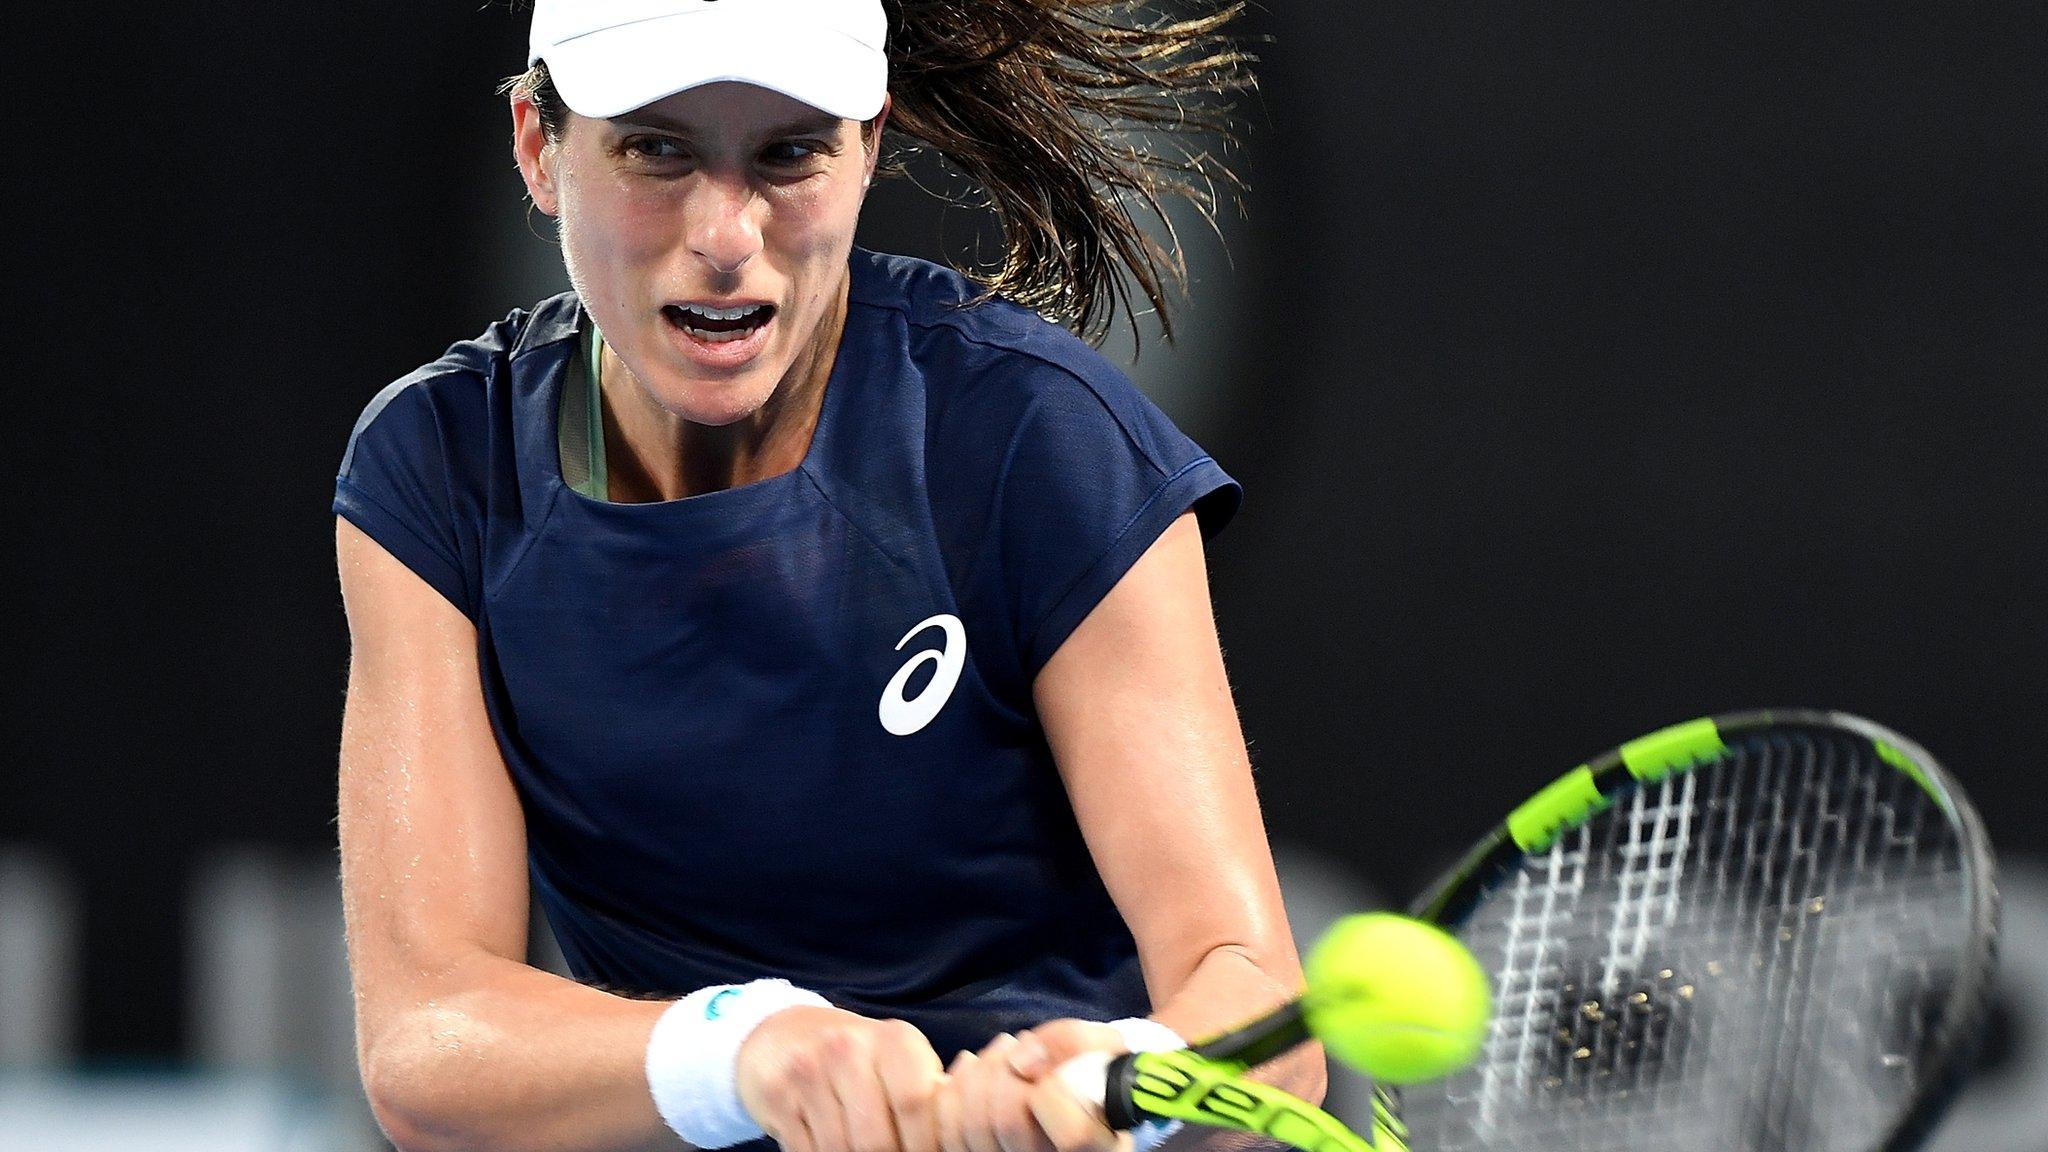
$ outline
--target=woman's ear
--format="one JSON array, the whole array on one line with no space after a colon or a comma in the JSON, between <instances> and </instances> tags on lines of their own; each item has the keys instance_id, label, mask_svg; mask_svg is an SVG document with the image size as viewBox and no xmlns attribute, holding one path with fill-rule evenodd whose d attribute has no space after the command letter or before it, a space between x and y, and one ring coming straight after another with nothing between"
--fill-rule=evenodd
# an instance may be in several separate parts
<instances>
[{"instance_id":1,"label":"woman's ear","mask_svg":"<svg viewBox=\"0 0 2048 1152\"><path fill-rule=\"evenodd\" d=\"M893 95L885 94L884 104L875 117L862 126L862 136L866 149L864 180L864 188L871 186L879 159L884 126L893 106Z\"/></svg>"},{"instance_id":2,"label":"woman's ear","mask_svg":"<svg viewBox=\"0 0 2048 1152\"><path fill-rule=\"evenodd\" d=\"M548 215L558 215L559 195L551 165L555 159L555 149L548 142L538 109L528 95L514 93L510 105L514 123L513 146L515 160L534 205Z\"/></svg>"}]
</instances>

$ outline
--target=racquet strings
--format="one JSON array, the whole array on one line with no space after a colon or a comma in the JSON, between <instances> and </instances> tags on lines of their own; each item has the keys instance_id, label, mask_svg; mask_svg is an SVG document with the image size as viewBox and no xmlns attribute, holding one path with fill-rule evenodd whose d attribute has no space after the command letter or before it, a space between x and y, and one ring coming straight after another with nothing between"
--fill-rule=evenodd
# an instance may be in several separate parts
<instances>
[{"instance_id":1,"label":"racquet strings","mask_svg":"<svg viewBox=\"0 0 2048 1152\"><path fill-rule=\"evenodd\" d=\"M1478 1064L1456 1078L1403 1093L1414 1147L1442 1152L1547 1149L1684 1152L1874 1149L1919 1092L1924 1058L1970 931L1965 856L1953 823L1928 793L1854 737L1815 730L1763 732L1734 741L1721 761L1637 789L1509 874L1458 930L1495 981L1495 1016Z\"/></svg>"}]
</instances>

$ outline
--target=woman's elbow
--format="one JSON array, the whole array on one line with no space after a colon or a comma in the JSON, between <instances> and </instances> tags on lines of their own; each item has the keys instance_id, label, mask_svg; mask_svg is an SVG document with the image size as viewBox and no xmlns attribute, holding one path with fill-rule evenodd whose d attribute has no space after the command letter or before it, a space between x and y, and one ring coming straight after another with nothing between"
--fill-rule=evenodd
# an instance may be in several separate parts
<instances>
[{"instance_id":1,"label":"woman's elbow","mask_svg":"<svg viewBox=\"0 0 2048 1152\"><path fill-rule=\"evenodd\" d=\"M367 1094L371 1113L376 1123L395 1152L443 1152L451 1146L434 1143L429 1140L430 1131L415 1122L411 1112L396 1103L386 1094L371 1089Z\"/></svg>"},{"instance_id":2,"label":"woman's elbow","mask_svg":"<svg viewBox=\"0 0 2048 1152\"><path fill-rule=\"evenodd\" d=\"M462 1108L463 1091L446 1081L453 1071L431 1045L397 1044L387 1041L364 1049L358 1061L365 1094L373 1116L396 1152L468 1152L481 1148L497 1148L496 1134L482 1131L483 1116L473 1107Z\"/></svg>"},{"instance_id":3,"label":"woman's elbow","mask_svg":"<svg viewBox=\"0 0 2048 1152\"><path fill-rule=\"evenodd\" d=\"M1326 1097L1328 1086L1327 1060L1322 1044L1310 1042L1299 1047L1295 1059L1297 1067L1290 1070L1286 1089L1307 1102L1320 1106Z\"/></svg>"}]
</instances>

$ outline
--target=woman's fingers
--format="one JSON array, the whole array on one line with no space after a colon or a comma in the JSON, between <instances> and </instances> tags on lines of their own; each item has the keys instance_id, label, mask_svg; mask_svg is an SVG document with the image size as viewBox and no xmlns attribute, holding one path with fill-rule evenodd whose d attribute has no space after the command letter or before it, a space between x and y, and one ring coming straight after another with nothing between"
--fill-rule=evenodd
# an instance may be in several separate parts
<instances>
[{"instance_id":1,"label":"woman's fingers","mask_svg":"<svg viewBox=\"0 0 2048 1152\"><path fill-rule=\"evenodd\" d=\"M1012 1067L1026 1079L1035 1081L1075 1056L1088 1051L1123 1052L1122 1034L1107 1024L1068 1018L1048 1021L1019 1036L1019 1047L1013 1055Z\"/></svg>"},{"instance_id":2,"label":"woman's fingers","mask_svg":"<svg viewBox=\"0 0 2048 1152\"><path fill-rule=\"evenodd\" d=\"M902 1020L873 1020L837 1009L797 1007L769 1016L741 1047L734 1074L744 1108L790 1152L941 1152L936 1105L945 1077L926 1037L914 1026Z\"/></svg>"},{"instance_id":3,"label":"woman's fingers","mask_svg":"<svg viewBox=\"0 0 2048 1152\"><path fill-rule=\"evenodd\" d=\"M790 1152L1118 1152L1119 1139L1050 1072L1081 1051L1122 1051L1118 1034L1107 1026L1079 1020L1049 1021L1021 1037L1000 1034L979 1053L962 1052L947 1071L921 1032L901 1020L871 1020L836 1009L791 1008L768 1018L742 1048L736 1072L744 1106Z\"/></svg>"},{"instance_id":4,"label":"woman's fingers","mask_svg":"<svg viewBox=\"0 0 2048 1152\"><path fill-rule=\"evenodd\" d=\"M831 1079L831 1084L845 1127L848 1152L897 1152L900 1148L892 1107L880 1077L872 1064L860 1059L849 1059Z\"/></svg>"},{"instance_id":5,"label":"woman's fingers","mask_svg":"<svg viewBox=\"0 0 2048 1152\"><path fill-rule=\"evenodd\" d=\"M808 1124L799 1112L790 1124L778 1132L770 1133L785 1152L823 1152L810 1130Z\"/></svg>"},{"instance_id":6,"label":"woman's fingers","mask_svg":"<svg viewBox=\"0 0 2048 1152\"><path fill-rule=\"evenodd\" d=\"M993 1079L1004 1071L1008 1051L1015 1043L1015 1038L1007 1033L998 1036L985 1047L979 1057L968 1065L963 1076L957 1073L955 1077L962 1100L965 1136L968 1152L1003 1152L995 1133L993 1109Z\"/></svg>"},{"instance_id":7,"label":"woman's fingers","mask_svg":"<svg viewBox=\"0 0 2048 1152\"><path fill-rule=\"evenodd\" d=\"M780 1103L783 1114L794 1116L796 1125L804 1130L812 1143L813 1152L850 1152L851 1142L842 1105L834 1088L829 1063L818 1048L799 1047L787 1053L782 1076L773 1089L773 1095Z\"/></svg>"},{"instance_id":8,"label":"woman's fingers","mask_svg":"<svg viewBox=\"0 0 2048 1152\"><path fill-rule=\"evenodd\" d=\"M886 1045L874 1064L883 1094L892 1111L894 1126L901 1152L941 1152L937 1103L945 1076L936 1053L918 1030L906 1022L897 1021L896 1042Z\"/></svg>"},{"instance_id":9,"label":"woman's fingers","mask_svg":"<svg viewBox=\"0 0 2048 1152\"><path fill-rule=\"evenodd\" d=\"M1001 1057L983 1061L983 1066L989 1070L989 1115L1001 1152L1056 1152L1041 1130L1029 1110L1028 1099L1032 1085L1017 1073L1014 1066L1016 1056L1034 1045L1020 1039Z\"/></svg>"},{"instance_id":10,"label":"woman's fingers","mask_svg":"<svg viewBox=\"0 0 2048 1152\"><path fill-rule=\"evenodd\" d=\"M811 1137L815 1152L850 1152L852 1144L845 1121L843 1108L829 1084L821 1084L819 1092L807 1093L801 1112L801 1122Z\"/></svg>"},{"instance_id":11,"label":"woman's fingers","mask_svg":"<svg viewBox=\"0 0 2048 1152\"><path fill-rule=\"evenodd\" d=\"M947 1070L947 1079L935 1096L934 1111L941 1152L968 1152L964 1132L964 1111L959 1090L961 1076L969 1062L975 1059L972 1053L961 1051Z\"/></svg>"},{"instance_id":12,"label":"woman's fingers","mask_svg":"<svg viewBox=\"0 0 2048 1152\"><path fill-rule=\"evenodd\" d=\"M1050 1077L1031 1086L1027 1099L1028 1107L1038 1127L1060 1152L1115 1152L1122 1141L1120 1135L1105 1126L1089 1107L1080 1101L1055 1077Z\"/></svg>"}]
</instances>

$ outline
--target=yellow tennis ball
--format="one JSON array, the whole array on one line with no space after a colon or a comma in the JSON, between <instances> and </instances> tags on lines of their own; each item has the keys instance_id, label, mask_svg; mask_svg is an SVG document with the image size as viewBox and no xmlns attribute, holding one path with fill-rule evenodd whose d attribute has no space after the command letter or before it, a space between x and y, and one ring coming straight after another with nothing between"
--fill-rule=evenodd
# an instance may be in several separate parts
<instances>
[{"instance_id":1,"label":"yellow tennis ball","mask_svg":"<svg viewBox=\"0 0 2048 1152\"><path fill-rule=\"evenodd\" d=\"M1485 973L1465 945L1432 924L1389 913L1368 913L1343 917L1314 944L1305 960L1304 1013L1311 1031L1337 1059L1380 1082L1405 1085L1448 1075L1468 1066L1478 1053L1490 1019L1491 998Z\"/></svg>"}]
</instances>

